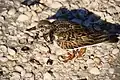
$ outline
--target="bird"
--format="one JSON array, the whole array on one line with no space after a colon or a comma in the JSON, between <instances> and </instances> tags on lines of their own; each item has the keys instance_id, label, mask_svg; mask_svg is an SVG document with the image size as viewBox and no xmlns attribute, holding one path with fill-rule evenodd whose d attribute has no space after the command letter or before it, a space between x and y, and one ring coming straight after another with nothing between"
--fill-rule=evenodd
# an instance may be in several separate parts
<instances>
[{"instance_id":1,"label":"bird","mask_svg":"<svg viewBox=\"0 0 120 80\"><path fill-rule=\"evenodd\" d=\"M85 28L87 27L81 26L81 25L71 21L67 20L56 20L52 22L51 22L47 20L41 20L38 25L40 28L44 28L45 33L44 34L44 39L48 42L52 44L53 44L54 40L57 44L57 45L63 49L72 49L86 46L91 45L97 44L103 42L118 42L119 38L118 40L117 36L113 35L111 35L107 32L101 31L95 31ZM72 56L69 52L68 55L64 62L68 62L66 61L73 59L75 56L76 51L73 51L74 54ZM86 49L87 48L83 48L78 51L77 49L78 53L79 51L79 56L80 56L85 53ZM49 29L48 32L47 31L46 33L47 29Z\"/></svg>"}]
</instances>

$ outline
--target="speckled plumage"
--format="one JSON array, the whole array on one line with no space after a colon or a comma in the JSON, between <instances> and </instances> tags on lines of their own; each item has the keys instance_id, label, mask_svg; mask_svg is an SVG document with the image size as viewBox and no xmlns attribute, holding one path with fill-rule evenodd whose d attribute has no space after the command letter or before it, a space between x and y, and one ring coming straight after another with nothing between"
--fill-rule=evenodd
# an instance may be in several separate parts
<instances>
[{"instance_id":1,"label":"speckled plumage","mask_svg":"<svg viewBox=\"0 0 120 80\"><path fill-rule=\"evenodd\" d=\"M85 46L89 45L93 45L94 44L99 43L110 40L110 38L108 34L104 32L100 31L92 31L83 27L78 24L74 23L70 21L62 20L57 20L53 22L45 21L47 20L44 20L40 21L38 26L42 28L49 29L49 31L44 34L44 36L45 40L52 43L54 39L57 42L58 46L59 46L64 49L71 49ZM116 40L114 40L115 43L117 41L117 37L116 39L115 37ZM49 37L49 40L46 38Z\"/></svg>"}]
</instances>

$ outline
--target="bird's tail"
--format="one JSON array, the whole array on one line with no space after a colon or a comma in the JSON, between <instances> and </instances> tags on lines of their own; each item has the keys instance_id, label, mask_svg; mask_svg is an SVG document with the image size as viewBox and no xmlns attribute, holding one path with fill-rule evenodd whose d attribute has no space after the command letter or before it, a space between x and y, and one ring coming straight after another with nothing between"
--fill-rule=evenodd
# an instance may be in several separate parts
<instances>
[{"instance_id":1,"label":"bird's tail","mask_svg":"<svg viewBox=\"0 0 120 80\"><path fill-rule=\"evenodd\" d=\"M119 40L118 35L110 35L109 38L109 42L114 43L118 42Z\"/></svg>"}]
</instances>

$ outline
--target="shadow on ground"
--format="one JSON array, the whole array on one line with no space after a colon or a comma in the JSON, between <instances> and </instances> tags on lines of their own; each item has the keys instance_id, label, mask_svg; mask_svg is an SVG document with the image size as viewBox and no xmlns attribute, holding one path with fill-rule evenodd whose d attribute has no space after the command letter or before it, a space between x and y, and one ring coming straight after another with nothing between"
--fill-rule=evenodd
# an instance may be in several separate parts
<instances>
[{"instance_id":1,"label":"shadow on ground","mask_svg":"<svg viewBox=\"0 0 120 80\"><path fill-rule=\"evenodd\" d=\"M109 32L109 34L114 35L119 35L120 33L120 25L118 24L114 24L101 19L101 17L97 15L92 12L91 12L88 10L84 8L77 9L69 10L66 8L60 8L56 13L56 14L48 18L48 19L52 19L65 20L69 20L73 22L77 23L83 26L92 30L96 30L96 31L100 30Z\"/></svg>"}]
</instances>

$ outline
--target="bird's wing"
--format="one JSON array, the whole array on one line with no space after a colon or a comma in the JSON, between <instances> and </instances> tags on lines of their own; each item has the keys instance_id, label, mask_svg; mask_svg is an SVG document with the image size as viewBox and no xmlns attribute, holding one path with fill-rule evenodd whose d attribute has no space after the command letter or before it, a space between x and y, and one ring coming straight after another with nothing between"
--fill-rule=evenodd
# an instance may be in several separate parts
<instances>
[{"instance_id":1,"label":"bird's wing","mask_svg":"<svg viewBox=\"0 0 120 80\"><path fill-rule=\"evenodd\" d=\"M102 32L94 32L86 30L80 29L70 29L70 30L59 32L55 34L58 38L57 41L57 43L61 48L66 49L70 49L74 48L81 47L89 45L91 45L102 42L109 40L109 38L107 34Z\"/></svg>"}]
</instances>

